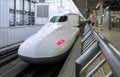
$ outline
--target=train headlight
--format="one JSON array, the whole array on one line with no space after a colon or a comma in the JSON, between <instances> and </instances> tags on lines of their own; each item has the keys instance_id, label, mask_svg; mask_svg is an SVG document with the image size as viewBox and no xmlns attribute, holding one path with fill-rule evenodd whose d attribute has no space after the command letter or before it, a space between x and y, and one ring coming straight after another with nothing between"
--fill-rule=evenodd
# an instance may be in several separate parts
<instances>
[{"instance_id":1,"label":"train headlight","mask_svg":"<svg viewBox=\"0 0 120 77\"><path fill-rule=\"evenodd\" d=\"M63 39L61 39L57 41L57 46L62 46L60 45L64 44L65 40Z\"/></svg>"}]
</instances>

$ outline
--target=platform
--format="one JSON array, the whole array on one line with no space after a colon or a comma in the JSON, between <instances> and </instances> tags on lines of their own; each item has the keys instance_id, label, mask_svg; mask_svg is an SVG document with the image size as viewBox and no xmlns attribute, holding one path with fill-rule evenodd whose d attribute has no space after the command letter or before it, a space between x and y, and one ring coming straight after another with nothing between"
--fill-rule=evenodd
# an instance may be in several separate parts
<instances>
[{"instance_id":1,"label":"platform","mask_svg":"<svg viewBox=\"0 0 120 77\"><path fill-rule=\"evenodd\" d=\"M94 28L99 32L108 40L119 50L120 50L120 31L112 29L113 30L106 30L103 28L101 29L100 27L96 27L98 28Z\"/></svg>"},{"instance_id":2,"label":"platform","mask_svg":"<svg viewBox=\"0 0 120 77\"><path fill-rule=\"evenodd\" d=\"M82 35L81 37L80 35L76 42L71 51L66 61L59 74L58 77L75 77L75 61L77 58L81 56L81 50L80 52L81 47L81 43L80 40L82 39ZM119 50L120 50L119 45L120 47L120 32L118 31L110 30L110 31L102 29L100 27L96 27L98 28L94 28L99 32L109 41ZM98 72L94 73L96 74L92 76L94 77L103 77L109 73L110 72L110 68L108 64L109 63L105 63L98 71ZM88 69L88 70L92 69L96 65L104 58L102 53L99 58L98 56L98 58Z\"/></svg>"}]
</instances>

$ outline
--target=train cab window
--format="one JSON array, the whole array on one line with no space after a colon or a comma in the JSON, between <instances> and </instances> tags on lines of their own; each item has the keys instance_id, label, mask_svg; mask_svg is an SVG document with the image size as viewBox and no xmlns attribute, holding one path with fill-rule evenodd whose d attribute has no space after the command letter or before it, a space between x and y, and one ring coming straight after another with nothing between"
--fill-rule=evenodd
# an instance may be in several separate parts
<instances>
[{"instance_id":1,"label":"train cab window","mask_svg":"<svg viewBox=\"0 0 120 77\"><path fill-rule=\"evenodd\" d=\"M67 16L61 16L58 22L63 22L67 21Z\"/></svg>"},{"instance_id":2,"label":"train cab window","mask_svg":"<svg viewBox=\"0 0 120 77\"><path fill-rule=\"evenodd\" d=\"M50 22L54 22L56 17L55 16L51 18L50 21Z\"/></svg>"},{"instance_id":3,"label":"train cab window","mask_svg":"<svg viewBox=\"0 0 120 77\"><path fill-rule=\"evenodd\" d=\"M55 23L56 22L63 22L67 21L67 16L55 16L51 18L50 21L51 22Z\"/></svg>"},{"instance_id":4,"label":"train cab window","mask_svg":"<svg viewBox=\"0 0 120 77\"><path fill-rule=\"evenodd\" d=\"M55 22L59 22L59 21L61 17L60 16L56 16Z\"/></svg>"},{"instance_id":5,"label":"train cab window","mask_svg":"<svg viewBox=\"0 0 120 77\"><path fill-rule=\"evenodd\" d=\"M51 22L58 22L58 21L60 17L59 16L55 16L51 18L50 21Z\"/></svg>"}]
</instances>

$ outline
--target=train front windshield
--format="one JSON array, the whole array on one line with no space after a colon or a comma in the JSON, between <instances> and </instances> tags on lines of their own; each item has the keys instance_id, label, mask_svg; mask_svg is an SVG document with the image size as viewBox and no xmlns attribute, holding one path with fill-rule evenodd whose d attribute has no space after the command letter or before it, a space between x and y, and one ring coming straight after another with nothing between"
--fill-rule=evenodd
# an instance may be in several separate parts
<instances>
[{"instance_id":1,"label":"train front windshield","mask_svg":"<svg viewBox=\"0 0 120 77\"><path fill-rule=\"evenodd\" d=\"M52 23L59 22L63 22L67 21L67 16L53 16L50 20L50 22L54 22Z\"/></svg>"}]
</instances>

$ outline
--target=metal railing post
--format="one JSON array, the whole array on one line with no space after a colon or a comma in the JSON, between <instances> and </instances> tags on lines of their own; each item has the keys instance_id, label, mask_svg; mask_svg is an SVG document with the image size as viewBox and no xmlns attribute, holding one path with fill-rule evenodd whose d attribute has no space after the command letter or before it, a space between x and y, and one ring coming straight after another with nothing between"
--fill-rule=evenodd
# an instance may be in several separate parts
<instances>
[{"instance_id":1,"label":"metal railing post","mask_svg":"<svg viewBox=\"0 0 120 77\"><path fill-rule=\"evenodd\" d=\"M76 77L80 77L79 74L81 70L82 67L86 65L87 62L91 60L94 56L95 55L100 51L100 47L98 46L98 42L96 41L87 51L76 60L76 66L77 64L76 69ZM79 71L79 72L78 73L78 71Z\"/></svg>"}]
</instances>

